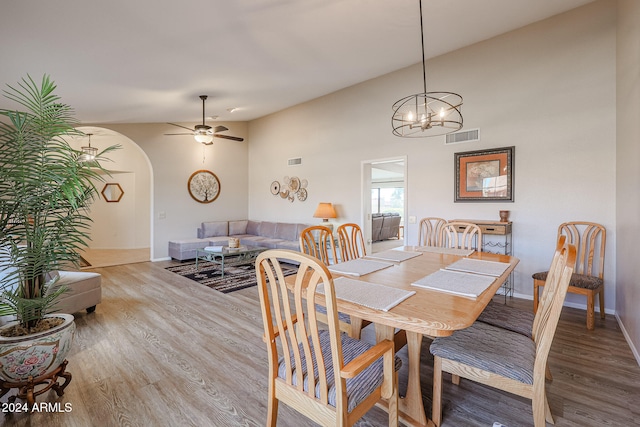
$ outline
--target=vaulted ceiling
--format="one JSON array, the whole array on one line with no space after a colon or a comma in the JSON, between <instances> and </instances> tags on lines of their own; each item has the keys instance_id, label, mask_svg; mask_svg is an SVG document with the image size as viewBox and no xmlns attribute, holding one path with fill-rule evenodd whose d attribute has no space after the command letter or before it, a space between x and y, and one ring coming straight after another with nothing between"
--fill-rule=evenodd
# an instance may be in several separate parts
<instances>
[{"instance_id":1,"label":"vaulted ceiling","mask_svg":"<svg viewBox=\"0 0 640 427\"><path fill-rule=\"evenodd\" d=\"M421 61L419 8L418 0L285 0L118 0L98 1L76 0L20 0L3 2L0 18L1 45L0 85L14 84L28 74L38 80L45 72L55 80L64 102L73 106L79 119L85 123L195 122L202 120L201 104L198 95L208 94L207 116L218 116L218 120L243 121L257 118L416 63ZM481 41L585 4L592 0L424 0L426 55L432 57ZM0 107L10 107L10 103L2 98Z\"/></svg>"}]
</instances>

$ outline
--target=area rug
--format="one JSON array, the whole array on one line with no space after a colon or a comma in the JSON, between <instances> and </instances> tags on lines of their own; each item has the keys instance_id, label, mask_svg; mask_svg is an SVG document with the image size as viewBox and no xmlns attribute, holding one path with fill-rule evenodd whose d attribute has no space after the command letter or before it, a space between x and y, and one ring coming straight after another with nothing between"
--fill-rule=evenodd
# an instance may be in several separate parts
<instances>
[{"instance_id":1,"label":"area rug","mask_svg":"<svg viewBox=\"0 0 640 427\"><path fill-rule=\"evenodd\" d=\"M229 265L225 263L224 277L221 277L221 272L220 265L209 262L199 262L197 272L194 262L174 266L166 267L167 270L183 276L222 293L228 293L257 285L254 264ZM285 264L281 264L284 275L286 276L297 273L297 266Z\"/></svg>"}]
</instances>

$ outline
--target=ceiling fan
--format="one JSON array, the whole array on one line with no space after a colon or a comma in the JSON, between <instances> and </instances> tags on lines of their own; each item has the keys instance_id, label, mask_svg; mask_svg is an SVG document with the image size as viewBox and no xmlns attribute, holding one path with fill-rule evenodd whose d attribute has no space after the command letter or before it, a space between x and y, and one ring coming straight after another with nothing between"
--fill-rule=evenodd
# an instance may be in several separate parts
<instances>
[{"instance_id":1,"label":"ceiling fan","mask_svg":"<svg viewBox=\"0 0 640 427\"><path fill-rule=\"evenodd\" d=\"M208 97L207 95L200 95L200 99L202 100L202 125L196 125L193 129L180 125L172 123L168 123L168 124L189 130L191 133L176 133L164 134L167 135L193 135L196 141L206 145L212 145L214 137L227 139L242 142L244 138L221 134L217 132L223 132L228 130L228 128L220 125L218 126L212 127L205 124L205 102Z\"/></svg>"}]
</instances>

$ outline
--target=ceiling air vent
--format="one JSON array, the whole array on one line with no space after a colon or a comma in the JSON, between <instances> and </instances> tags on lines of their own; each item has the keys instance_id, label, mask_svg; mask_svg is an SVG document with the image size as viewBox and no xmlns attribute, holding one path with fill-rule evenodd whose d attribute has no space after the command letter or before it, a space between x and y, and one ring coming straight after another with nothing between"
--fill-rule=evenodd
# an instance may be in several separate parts
<instances>
[{"instance_id":1,"label":"ceiling air vent","mask_svg":"<svg viewBox=\"0 0 640 427\"><path fill-rule=\"evenodd\" d=\"M477 129L473 129L447 134L445 143L448 144L462 143L466 142L479 141L480 139L480 132L479 128Z\"/></svg>"},{"instance_id":2,"label":"ceiling air vent","mask_svg":"<svg viewBox=\"0 0 640 427\"><path fill-rule=\"evenodd\" d=\"M288 166L294 166L301 165L302 163L302 158L300 157L296 158L294 158L288 159Z\"/></svg>"}]
</instances>

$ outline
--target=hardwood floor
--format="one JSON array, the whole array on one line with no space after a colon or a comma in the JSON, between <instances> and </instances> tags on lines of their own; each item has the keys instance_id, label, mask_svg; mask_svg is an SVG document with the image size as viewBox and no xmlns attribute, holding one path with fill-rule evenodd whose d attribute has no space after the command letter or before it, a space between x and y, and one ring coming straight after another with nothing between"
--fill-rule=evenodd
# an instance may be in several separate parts
<instances>
[{"instance_id":1,"label":"hardwood floor","mask_svg":"<svg viewBox=\"0 0 640 427\"><path fill-rule=\"evenodd\" d=\"M67 368L74 376L63 397L58 398L53 391L39 396L36 401L69 403L72 411L6 415L0 421L6 426L263 426L266 418L266 354L256 287L227 294L221 294L164 269L174 261L155 263L147 262L92 269L103 275L103 301L93 314L76 313L77 332ZM584 311L565 307L551 352L550 365L555 380L547 385L549 402L558 427L597 426L631 426L640 424L640 370L612 315L602 322L598 317L595 331L586 331ZM529 401L464 380L456 387L445 374L443 427L492 426L496 420L510 427L533 425ZM429 340L424 339L422 381L425 405L429 413L432 379L432 359L428 350ZM310 426L315 425L284 405L280 405L278 426ZM386 426L387 416L380 408L373 408L358 426ZM531 308L531 301L511 299L510 304ZM362 336L370 341L375 336L369 326ZM406 372L401 370L401 386L406 383ZM406 349L398 353L406 360Z\"/></svg>"}]
</instances>

